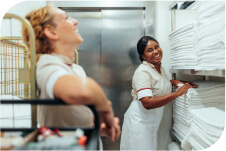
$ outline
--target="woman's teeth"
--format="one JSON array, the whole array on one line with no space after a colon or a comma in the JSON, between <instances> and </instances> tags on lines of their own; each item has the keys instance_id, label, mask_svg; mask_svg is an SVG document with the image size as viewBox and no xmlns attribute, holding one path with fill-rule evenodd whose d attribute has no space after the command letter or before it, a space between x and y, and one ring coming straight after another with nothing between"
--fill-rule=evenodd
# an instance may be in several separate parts
<instances>
[{"instance_id":1,"label":"woman's teeth","mask_svg":"<svg viewBox=\"0 0 226 151\"><path fill-rule=\"evenodd\" d=\"M78 33L78 29L76 29L75 32Z\"/></svg>"},{"instance_id":2,"label":"woman's teeth","mask_svg":"<svg viewBox=\"0 0 226 151\"><path fill-rule=\"evenodd\" d=\"M156 58L161 57L159 56L161 55L157 55L157 56L154 57Z\"/></svg>"}]
</instances>

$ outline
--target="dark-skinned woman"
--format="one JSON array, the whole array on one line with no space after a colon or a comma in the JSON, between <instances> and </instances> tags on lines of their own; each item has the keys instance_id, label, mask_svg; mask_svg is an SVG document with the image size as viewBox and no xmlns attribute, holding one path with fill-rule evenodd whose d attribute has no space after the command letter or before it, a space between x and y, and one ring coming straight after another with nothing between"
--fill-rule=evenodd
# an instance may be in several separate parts
<instances>
[{"instance_id":1,"label":"dark-skinned woman","mask_svg":"<svg viewBox=\"0 0 226 151\"><path fill-rule=\"evenodd\" d=\"M133 77L132 84L132 92L133 100L130 106L126 112L124 116L120 148L122 150L157 150L157 137L158 131L163 114L164 109L164 105L168 104L176 98L185 94L188 89L192 87L189 83L185 83L177 80L170 80L168 79L164 69L161 65L161 61L163 56L163 52L160 46L158 41L152 37L144 36L138 41L137 45L137 49L141 62L142 62L136 70ZM172 92L172 85L178 86L178 84L184 84L176 92Z\"/></svg>"}]
</instances>

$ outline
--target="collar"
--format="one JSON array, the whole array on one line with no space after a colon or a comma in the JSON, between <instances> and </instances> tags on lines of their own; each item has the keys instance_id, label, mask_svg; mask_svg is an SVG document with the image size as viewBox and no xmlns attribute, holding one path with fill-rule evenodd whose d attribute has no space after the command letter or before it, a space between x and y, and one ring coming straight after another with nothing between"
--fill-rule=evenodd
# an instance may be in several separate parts
<instances>
[{"instance_id":1,"label":"collar","mask_svg":"<svg viewBox=\"0 0 226 151\"><path fill-rule=\"evenodd\" d=\"M152 68L156 68L155 67L153 64L146 62L148 61L143 61L144 66L145 65L148 65L152 67ZM160 69L161 67L161 62L159 63L160 65Z\"/></svg>"},{"instance_id":2,"label":"collar","mask_svg":"<svg viewBox=\"0 0 226 151\"><path fill-rule=\"evenodd\" d=\"M73 62L72 63L70 59L69 58L69 57L64 56L60 54L55 53L51 53L51 55L55 56L61 60L62 61L69 66L72 66Z\"/></svg>"}]
</instances>

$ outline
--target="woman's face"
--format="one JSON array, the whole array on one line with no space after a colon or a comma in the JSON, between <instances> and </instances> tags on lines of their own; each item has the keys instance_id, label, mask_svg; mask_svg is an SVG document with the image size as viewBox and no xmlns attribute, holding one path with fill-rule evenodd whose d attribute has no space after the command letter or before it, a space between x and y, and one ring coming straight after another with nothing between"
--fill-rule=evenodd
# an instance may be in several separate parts
<instances>
[{"instance_id":1,"label":"woman's face","mask_svg":"<svg viewBox=\"0 0 226 151\"><path fill-rule=\"evenodd\" d=\"M58 35L59 40L61 40L61 42L70 44L70 43L74 44L73 43L77 45L77 46L83 42L83 40L79 33L78 34L77 24L78 26L78 21L74 19L67 16L66 12L60 9L56 8L53 10L54 16L54 22L56 25L55 31Z\"/></svg>"},{"instance_id":2,"label":"woman's face","mask_svg":"<svg viewBox=\"0 0 226 151\"><path fill-rule=\"evenodd\" d=\"M161 62L162 58L163 55L162 50L157 42L153 41L154 40L149 40L142 56L143 59L149 63L154 64L152 65L159 64Z\"/></svg>"}]
</instances>

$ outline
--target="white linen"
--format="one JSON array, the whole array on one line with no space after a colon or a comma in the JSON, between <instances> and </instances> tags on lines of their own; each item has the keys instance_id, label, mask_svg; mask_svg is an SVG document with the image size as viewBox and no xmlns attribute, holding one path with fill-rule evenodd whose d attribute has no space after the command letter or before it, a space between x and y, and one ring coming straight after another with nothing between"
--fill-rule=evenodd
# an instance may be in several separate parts
<instances>
[{"instance_id":1,"label":"white linen","mask_svg":"<svg viewBox=\"0 0 226 151\"><path fill-rule=\"evenodd\" d=\"M224 1L218 2L210 2L204 1L206 2L196 2L196 6L197 12L196 19L190 23L171 32L169 35L171 54L171 66L176 69L185 69L206 70L214 70L218 69L223 70L225 69L225 10L224 6L225 2ZM190 56L189 57L185 59L186 56Z\"/></svg>"},{"instance_id":2,"label":"white linen","mask_svg":"<svg viewBox=\"0 0 226 151\"><path fill-rule=\"evenodd\" d=\"M200 86L197 88L190 88L186 94L175 99L173 103L173 116L174 122L173 129L182 139L181 145L183 149L203 149L208 147L215 143L219 138L223 131L224 127L224 116L225 94L225 82L201 81L193 81Z\"/></svg>"}]
</instances>

